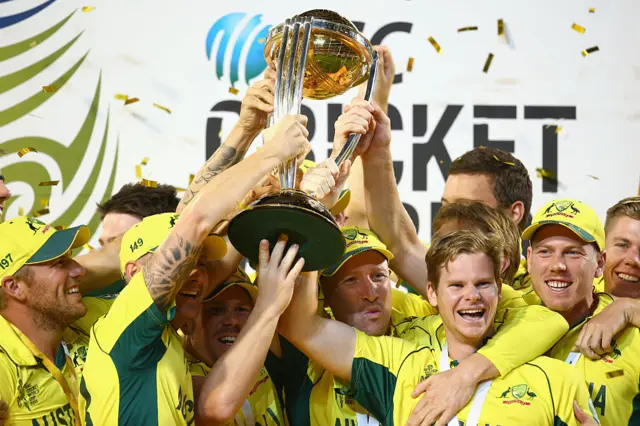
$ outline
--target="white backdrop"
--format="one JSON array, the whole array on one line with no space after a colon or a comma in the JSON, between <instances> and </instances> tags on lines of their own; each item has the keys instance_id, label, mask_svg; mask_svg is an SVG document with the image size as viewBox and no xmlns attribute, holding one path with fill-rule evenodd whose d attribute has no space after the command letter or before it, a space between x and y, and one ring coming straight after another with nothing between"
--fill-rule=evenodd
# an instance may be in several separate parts
<instances>
[{"instance_id":1,"label":"white backdrop","mask_svg":"<svg viewBox=\"0 0 640 426\"><path fill-rule=\"evenodd\" d=\"M114 192L123 184L136 180L135 167L146 156L149 164L141 167L145 178L186 188L188 177L205 161L206 143L229 133L236 114L210 111L215 105L228 100L240 100L246 88L247 51L262 41L258 34L265 26L281 22L290 15L322 6L364 23L364 35L370 38L388 23L411 31L390 33L382 42L390 47L403 80L392 89L391 104L399 111L403 129L394 131L394 159L404 163L399 187L404 201L418 210L421 238L430 236L431 203L439 201L445 183L436 157L426 163L413 157L414 148L429 141L433 148L441 139L451 161L474 146L474 134L487 124L489 139L513 141L514 152L530 170L534 184L534 210L550 199L567 196L592 204L603 217L607 208L621 198L637 193L640 174L640 98L639 3L629 0L612 2L575 0L564 2L545 0L531 2L458 0L445 2L420 0L296 1L177 2L158 0L95 0L89 4L75 0L20 0L0 3L0 49L33 37L73 14L50 38L11 58L0 61L0 79L19 73L80 35L75 44L31 78L0 93L0 117L69 70L87 52L86 59L68 81L37 108L1 126L0 144L26 136L43 136L69 146L83 124L100 78L101 84L96 121L89 144L73 181L51 188L50 213L42 218L51 222L62 216L74 199L88 198L74 222L89 222L108 185L117 148ZM315 115L315 134L312 141L316 160L327 158L330 104L347 103L354 93L330 100L306 102ZM221 36L213 42L211 59L206 54L207 33L218 20L231 13L246 13L246 17L230 29L221 79L215 75ZM558 192L543 192L542 180L535 177L535 170L556 155L552 135L543 160L543 126L562 126L557 136ZM38 210L38 182L17 182L7 175L10 189L21 197L5 212L8 217L16 216L20 208ZM34 152L22 158L11 153L0 158L1 168L25 161L41 163L54 181L61 178L60 157ZM238 95L229 94L232 52L236 45L240 53ZM540 106L565 106L560 118L535 119L530 117ZM262 20L243 45L237 38L250 19L262 13ZM506 106L500 110L513 118L483 118L482 106ZM46 7L29 18L6 26L7 19L47 3ZM222 118L221 136L206 130L209 118ZM97 181L89 193L83 187L95 165L100 168ZM497 19L505 21L511 43L497 36ZM96 162L108 117L109 125L102 165ZM113 98L116 92L141 99L130 106ZM495 55L488 74L481 72L489 52ZM443 49L439 55L426 39L432 35ZM601 50L583 58L581 50L598 45ZM457 33L458 27L479 26L479 31ZM459 113L447 130L444 121L459 108ZM574 21L587 29L583 35L571 29ZM405 72L409 56L415 59L412 73ZM171 108L171 115L153 106L153 102ZM446 131L439 140L435 129ZM575 119L566 117L567 112L575 111ZM87 6L96 8L89 12L81 12Z\"/></svg>"}]
</instances>

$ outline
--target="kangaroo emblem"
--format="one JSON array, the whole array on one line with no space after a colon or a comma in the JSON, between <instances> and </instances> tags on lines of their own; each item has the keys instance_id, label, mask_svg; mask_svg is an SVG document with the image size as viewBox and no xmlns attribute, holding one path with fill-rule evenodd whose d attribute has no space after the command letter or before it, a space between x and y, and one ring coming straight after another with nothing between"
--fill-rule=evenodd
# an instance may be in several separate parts
<instances>
[{"instance_id":1,"label":"kangaroo emblem","mask_svg":"<svg viewBox=\"0 0 640 426\"><path fill-rule=\"evenodd\" d=\"M511 387L508 388L508 389L501 394L500 398L502 399L506 398L510 391L511 391Z\"/></svg>"},{"instance_id":2,"label":"kangaroo emblem","mask_svg":"<svg viewBox=\"0 0 640 426\"><path fill-rule=\"evenodd\" d=\"M27 222L28 227L33 231L34 235L41 229L36 227L35 226L32 220L28 219Z\"/></svg>"},{"instance_id":3,"label":"kangaroo emblem","mask_svg":"<svg viewBox=\"0 0 640 426\"><path fill-rule=\"evenodd\" d=\"M555 206L555 203L552 204L546 209L544 213L545 215L550 213L552 208L556 207Z\"/></svg>"}]
</instances>

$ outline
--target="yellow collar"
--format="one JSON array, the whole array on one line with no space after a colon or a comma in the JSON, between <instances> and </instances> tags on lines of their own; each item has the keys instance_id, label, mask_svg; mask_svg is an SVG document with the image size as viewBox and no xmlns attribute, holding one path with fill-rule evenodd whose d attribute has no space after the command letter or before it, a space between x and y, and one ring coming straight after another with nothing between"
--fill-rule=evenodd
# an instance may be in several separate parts
<instances>
[{"instance_id":1,"label":"yellow collar","mask_svg":"<svg viewBox=\"0 0 640 426\"><path fill-rule=\"evenodd\" d=\"M0 314L0 335L2 338L0 341L0 351L5 353L11 360L14 363L21 366L34 366L39 364L29 349L22 341L20 337L17 333L20 333Z\"/></svg>"}]
</instances>

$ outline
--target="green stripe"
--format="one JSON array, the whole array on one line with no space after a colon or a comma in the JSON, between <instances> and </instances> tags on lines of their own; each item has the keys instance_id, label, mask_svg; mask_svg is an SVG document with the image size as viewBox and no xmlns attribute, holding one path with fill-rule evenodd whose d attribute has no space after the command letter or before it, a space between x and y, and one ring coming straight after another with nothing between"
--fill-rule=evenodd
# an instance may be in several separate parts
<instances>
[{"instance_id":1,"label":"green stripe","mask_svg":"<svg viewBox=\"0 0 640 426\"><path fill-rule=\"evenodd\" d=\"M563 421L557 416L555 416L554 419L554 426L568 426L568 424Z\"/></svg>"},{"instance_id":2,"label":"green stripe","mask_svg":"<svg viewBox=\"0 0 640 426\"><path fill-rule=\"evenodd\" d=\"M309 359L289 342L285 338L281 337L282 360L283 364L287 366L287 371L283 378L286 403L284 407L288 418L291 425L300 426L310 426L310 415L311 393L313 389L313 384L309 378L307 372L309 365Z\"/></svg>"},{"instance_id":3,"label":"green stripe","mask_svg":"<svg viewBox=\"0 0 640 426\"><path fill-rule=\"evenodd\" d=\"M629 420L628 426L640 426L640 393L639 393L633 398L632 405L632 412L631 416ZM640 389L640 384L639 382L638 388Z\"/></svg>"},{"instance_id":4,"label":"green stripe","mask_svg":"<svg viewBox=\"0 0 640 426\"><path fill-rule=\"evenodd\" d=\"M0 62L7 60L24 53L42 43L58 31L71 17L76 12L72 12L64 19L50 28L37 35L12 45L5 46L0 48Z\"/></svg>"},{"instance_id":5,"label":"green stripe","mask_svg":"<svg viewBox=\"0 0 640 426\"><path fill-rule=\"evenodd\" d=\"M85 409L86 413L85 414L85 422L86 426L93 426L93 422L91 416L89 412L92 398L86 386L86 382L84 376L83 376L81 380L80 387L80 391L82 396L85 400L86 404Z\"/></svg>"}]
</instances>

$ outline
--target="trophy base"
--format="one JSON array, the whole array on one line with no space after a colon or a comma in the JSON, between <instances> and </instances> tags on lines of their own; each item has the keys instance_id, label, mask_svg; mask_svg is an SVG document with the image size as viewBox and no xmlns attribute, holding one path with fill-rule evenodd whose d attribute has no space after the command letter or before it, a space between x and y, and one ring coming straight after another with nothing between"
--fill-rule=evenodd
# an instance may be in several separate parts
<instances>
[{"instance_id":1,"label":"trophy base","mask_svg":"<svg viewBox=\"0 0 640 426\"><path fill-rule=\"evenodd\" d=\"M329 211L318 201L298 190L284 190L277 194L267 195L256 202L248 209L235 216L229 225L228 236L234 247L257 268L259 253L259 244L262 239L268 240L272 249L281 233L288 236L287 248L293 244L299 244L298 258L303 256L305 260L303 271L314 271L324 269L339 261L345 250L345 239Z\"/></svg>"}]
</instances>

